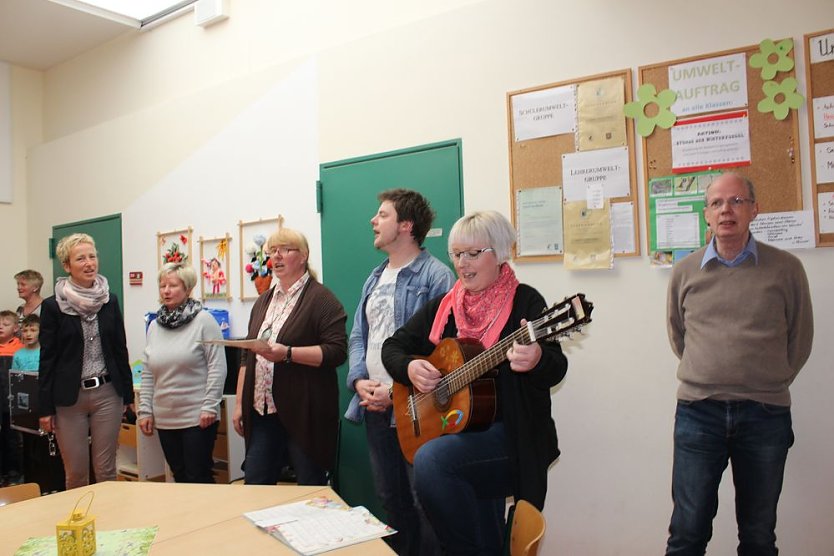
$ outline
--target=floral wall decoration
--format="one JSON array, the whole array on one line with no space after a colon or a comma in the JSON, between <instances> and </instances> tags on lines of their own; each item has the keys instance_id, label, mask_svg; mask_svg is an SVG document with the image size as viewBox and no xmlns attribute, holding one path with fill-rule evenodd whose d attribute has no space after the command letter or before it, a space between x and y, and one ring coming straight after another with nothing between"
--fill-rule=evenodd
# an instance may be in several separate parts
<instances>
[{"instance_id":1,"label":"floral wall decoration","mask_svg":"<svg viewBox=\"0 0 834 556\"><path fill-rule=\"evenodd\" d=\"M778 42L766 39L759 44L759 51L751 55L748 63L750 67L760 69L761 77L764 81L762 88L764 98L760 100L757 106L758 111L762 113L771 112L777 120L784 120L788 115L791 109L796 110L803 104L805 99L797 90L798 82L794 77L787 77L780 81L774 79L778 73L784 73L793 70L795 65L792 55L794 43L792 39L788 38Z\"/></svg>"},{"instance_id":2,"label":"floral wall decoration","mask_svg":"<svg viewBox=\"0 0 834 556\"><path fill-rule=\"evenodd\" d=\"M657 126L668 130L674 125L677 119L670 109L677 97L675 91L668 89L658 92L653 84L646 83L640 86L637 91L637 100L626 104L623 109L626 116L635 120L637 133L642 137L646 137L652 134Z\"/></svg>"},{"instance_id":3,"label":"floral wall decoration","mask_svg":"<svg viewBox=\"0 0 834 556\"><path fill-rule=\"evenodd\" d=\"M281 228L284 219L280 214L277 218L265 219L248 222L239 222L240 240L240 297L241 301L255 299L272 285L272 264L266 249L266 241L271 235Z\"/></svg>"},{"instance_id":4,"label":"floral wall decoration","mask_svg":"<svg viewBox=\"0 0 834 556\"><path fill-rule=\"evenodd\" d=\"M200 276L201 296L203 300L210 299L220 299L231 300L231 295L227 273L229 269L229 249L231 241L231 236L227 233L222 237L205 239L200 236L200 253L201 269Z\"/></svg>"},{"instance_id":5,"label":"floral wall decoration","mask_svg":"<svg viewBox=\"0 0 834 556\"><path fill-rule=\"evenodd\" d=\"M180 263L191 266L192 262L192 227L163 233L157 232L157 243L158 255L157 259L159 268L168 263Z\"/></svg>"}]
</instances>

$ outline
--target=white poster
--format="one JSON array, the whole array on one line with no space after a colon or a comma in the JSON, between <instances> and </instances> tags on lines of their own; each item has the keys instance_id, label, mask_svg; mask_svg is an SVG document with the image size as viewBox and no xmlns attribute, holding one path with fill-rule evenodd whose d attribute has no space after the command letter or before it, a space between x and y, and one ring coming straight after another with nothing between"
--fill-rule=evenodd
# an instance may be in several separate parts
<instances>
[{"instance_id":1,"label":"white poster","mask_svg":"<svg viewBox=\"0 0 834 556\"><path fill-rule=\"evenodd\" d=\"M790 212L760 213L750 224L749 228L756 240L784 249L815 248L815 240L813 211L788 211Z\"/></svg>"},{"instance_id":2,"label":"white poster","mask_svg":"<svg viewBox=\"0 0 834 556\"><path fill-rule=\"evenodd\" d=\"M635 232L635 228L633 206L633 202L611 203L611 215L612 237L613 247L614 253L635 253L635 247L634 238Z\"/></svg>"},{"instance_id":3,"label":"white poster","mask_svg":"<svg viewBox=\"0 0 834 556\"><path fill-rule=\"evenodd\" d=\"M819 232L822 234L827 233L834 233L834 192L820 192L818 195Z\"/></svg>"},{"instance_id":4,"label":"white poster","mask_svg":"<svg viewBox=\"0 0 834 556\"><path fill-rule=\"evenodd\" d=\"M811 63L816 63L834 60L834 33L831 33L819 36L811 39L809 49Z\"/></svg>"},{"instance_id":5,"label":"white poster","mask_svg":"<svg viewBox=\"0 0 834 556\"><path fill-rule=\"evenodd\" d=\"M694 172L704 170L742 166L751 163L748 113L747 110L680 120L672 128L672 166L674 172Z\"/></svg>"},{"instance_id":6,"label":"white poster","mask_svg":"<svg viewBox=\"0 0 834 556\"><path fill-rule=\"evenodd\" d=\"M817 184L834 183L834 141L830 142L820 143L815 144L816 179Z\"/></svg>"},{"instance_id":7,"label":"white poster","mask_svg":"<svg viewBox=\"0 0 834 556\"><path fill-rule=\"evenodd\" d=\"M604 191L605 198L630 196L630 182L628 150L626 146L613 148L563 154L562 159L564 198L566 202L583 201L588 199L588 186L601 185Z\"/></svg>"},{"instance_id":8,"label":"white poster","mask_svg":"<svg viewBox=\"0 0 834 556\"><path fill-rule=\"evenodd\" d=\"M746 107L748 104L746 74L746 55L742 53L700 60L668 67L669 88L677 93L677 98L670 110L678 117L705 112Z\"/></svg>"},{"instance_id":9,"label":"white poster","mask_svg":"<svg viewBox=\"0 0 834 556\"><path fill-rule=\"evenodd\" d=\"M515 141L520 141L574 132L576 128L576 85L565 86L516 95L512 97L513 125L515 136Z\"/></svg>"},{"instance_id":10,"label":"white poster","mask_svg":"<svg viewBox=\"0 0 834 556\"><path fill-rule=\"evenodd\" d=\"M814 135L816 139L834 137L834 96L813 98L813 107Z\"/></svg>"},{"instance_id":11,"label":"white poster","mask_svg":"<svg viewBox=\"0 0 834 556\"><path fill-rule=\"evenodd\" d=\"M517 190L516 206L518 233L518 256L539 255L555 255L563 253L562 202L561 197L562 191L560 187L543 187Z\"/></svg>"}]
</instances>

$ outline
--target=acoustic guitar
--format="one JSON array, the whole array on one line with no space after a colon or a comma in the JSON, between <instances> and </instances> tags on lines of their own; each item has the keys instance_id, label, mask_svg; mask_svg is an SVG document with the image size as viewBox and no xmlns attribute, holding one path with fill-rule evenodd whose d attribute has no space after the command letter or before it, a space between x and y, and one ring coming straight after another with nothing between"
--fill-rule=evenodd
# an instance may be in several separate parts
<instances>
[{"instance_id":1,"label":"acoustic guitar","mask_svg":"<svg viewBox=\"0 0 834 556\"><path fill-rule=\"evenodd\" d=\"M430 362L443 376L434 390L428 393L421 393L408 386L395 382L393 386L393 401L398 439L404 456L411 464L418 448L430 440L446 434L454 434L469 430L483 429L493 422L496 414L496 392L495 383L496 367L507 359L506 354L515 341L525 346L537 341L554 340L581 330L582 326L591 322L592 303L586 300L584 294L578 293L545 310L539 318L528 323L485 351L478 340L446 338L442 340L428 357L419 357Z\"/></svg>"}]
</instances>

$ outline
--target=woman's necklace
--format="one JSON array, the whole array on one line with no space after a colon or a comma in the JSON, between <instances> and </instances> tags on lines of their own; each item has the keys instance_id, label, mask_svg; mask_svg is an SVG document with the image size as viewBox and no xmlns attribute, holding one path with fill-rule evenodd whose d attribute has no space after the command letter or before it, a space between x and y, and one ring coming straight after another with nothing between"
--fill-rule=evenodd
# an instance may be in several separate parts
<instances>
[{"instance_id":1,"label":"woman's necklace","mask_svg":"<svg viewBox=\"0 0 834 556\"><path fill-rule=\"evenodd\" d=\"M300 288L290 295L284 294L285 299L279 313L275 316L272 319L267 326L266 325L259 335L259 339L270 342L274 333L272 329L275 323L281 321L291 302L299 293L302 288Z\"/></svg>"}]
</instances>

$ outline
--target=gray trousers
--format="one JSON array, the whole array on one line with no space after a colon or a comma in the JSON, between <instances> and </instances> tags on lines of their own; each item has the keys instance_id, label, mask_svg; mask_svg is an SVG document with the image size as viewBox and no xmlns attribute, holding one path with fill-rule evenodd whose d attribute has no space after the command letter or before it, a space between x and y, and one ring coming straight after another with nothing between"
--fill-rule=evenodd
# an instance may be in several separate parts
<instances>
[{"instance_id":1,"label":"gray trousers","mask_svg":"<svg viewBox=\"0 0 834 556\"><path fill-rule=\"evenodd\" d=\"M116 392L112 383L107 383L97 388L88 390L80 389L77 403L68 407L56 407L55 431L64 464L66 479L66 489L89 485L90 453L97 483L116 479L116 455L121 420L124 410L123 400Z\"/></svg>"}]
</instances>

